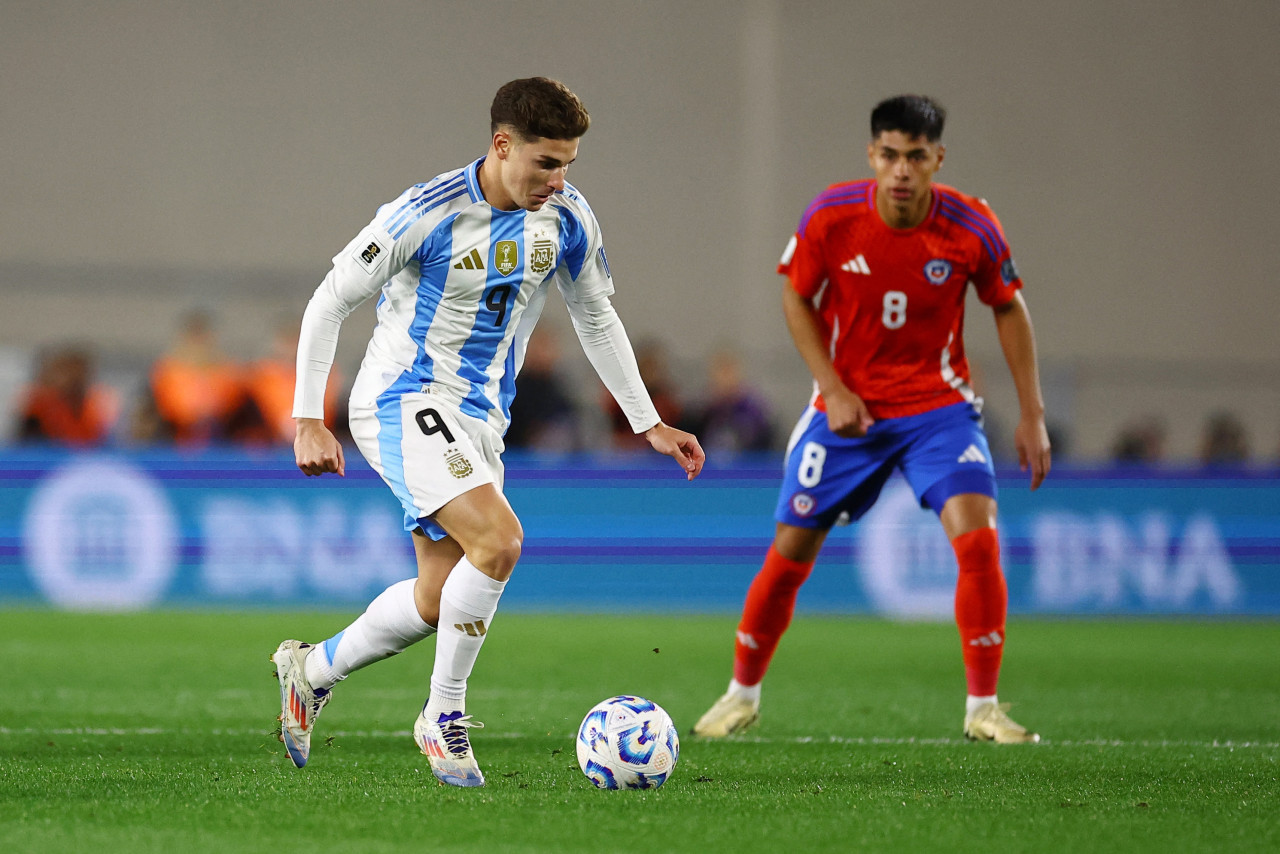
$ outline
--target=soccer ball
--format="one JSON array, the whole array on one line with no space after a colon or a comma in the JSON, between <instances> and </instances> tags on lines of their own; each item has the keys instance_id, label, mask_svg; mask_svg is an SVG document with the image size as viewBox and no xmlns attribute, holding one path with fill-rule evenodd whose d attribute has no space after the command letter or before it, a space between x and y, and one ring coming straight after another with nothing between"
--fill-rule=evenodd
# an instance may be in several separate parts
<instances>
[{"instance_id":1,"label":"soccer ball","mask_svg":"<svg viewBox=\"0 0 1280 854\"><path fill-rule=\"evenodd\" d=\"M588 712L579 729L576 750L579 768L596 787L607 789L647 789L661 786L673 771L679 756L679 742L677 730L668 714L658 705L644 698L622 695L602 701Z\"/></svg>"}]
</instances>

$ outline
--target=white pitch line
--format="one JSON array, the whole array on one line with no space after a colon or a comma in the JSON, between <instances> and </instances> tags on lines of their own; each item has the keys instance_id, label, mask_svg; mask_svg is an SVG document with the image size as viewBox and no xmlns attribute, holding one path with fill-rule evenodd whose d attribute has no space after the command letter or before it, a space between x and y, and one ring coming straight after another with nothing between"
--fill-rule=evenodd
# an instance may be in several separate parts
<instances>
[{"instance_id":1,"label":"white pitch line","mask_svg":"<svg viewBox=\"0 0 1280 854\"><path fill-rule=\"evenodd\" d=\"M114 736L195 735L237 737L263 736L270 737L275 734L265 729L180 729L154 728L14 728L0 726L0 735L51 736L81 735ZM875 747L890 746L921 746L944 747L967 745L968 740L952 738L900 738L882 737L804 736L788 738L750 737L736 736L721 743L819 745L826 744ZM1145 740L1087 739L1083 740L1048 740L1041 742L1044 747L1090 747L1113 748L1127 747L1148 748L1241 749L1280 750L1280 742L1165 740ZM382 738L407 739L413 737L410 730L338 730L319 733L323 737ZM496 731L487 731L479 737L509 739L541 738L555 735ZM561 738L572 741L574 735L562 733Z\"/></svg>"},{"instance_id":2,"label":"white pitch line","mask_svg":"<svg viewBox=\"0 0 1280 854\"><path fill-rule=\"evenodd\" d=\"M1041 745L1057 747L1130 747L1155 748L1280 749L1280 742L1254 742L1171 740L1144 740L1128 741L1116 739L1097 739L1075 740L1042 740ZM870 746L904 746L909 745L942 746L966 745L970 743L967 739L943 738L933 739L915 738L855 737L829 736L825 737L797 737L786 739L779 739L756 737L740 737L732 739L751 743L776 744L784 743L799 744L832 744Z\"/></svg>"}]
</instances>

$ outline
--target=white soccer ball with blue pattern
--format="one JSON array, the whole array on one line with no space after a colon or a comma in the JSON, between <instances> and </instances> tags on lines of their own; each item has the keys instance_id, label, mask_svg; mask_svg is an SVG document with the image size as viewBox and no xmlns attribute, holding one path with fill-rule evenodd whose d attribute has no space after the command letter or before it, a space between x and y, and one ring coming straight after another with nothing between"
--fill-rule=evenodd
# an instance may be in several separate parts
<instances>
[{"instance_id":1,"label":"white soccer ball with blue pattern","mask_svg":"<svg viewBox=\"0 0 1280 854\"><path fill-rule=\"evenodd\" d=\"M579 768L595 786L604 789L650 789L662 785L674 769L679 757L679 740L676 728L668 714L658 705L644 698L622 695L602 701L588 712L579 729L576 750Z\"/></svg>"}]
</instances>

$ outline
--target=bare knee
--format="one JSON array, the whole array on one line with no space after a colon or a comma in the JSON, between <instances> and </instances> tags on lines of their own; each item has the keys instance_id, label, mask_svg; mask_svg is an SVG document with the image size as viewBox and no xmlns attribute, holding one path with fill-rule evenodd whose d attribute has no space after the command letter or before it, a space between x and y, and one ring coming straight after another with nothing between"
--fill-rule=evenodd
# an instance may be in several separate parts
<instances>
[{"instance_id":1,"label":"bare knee","mask_svg":"<svg viewBox=\"0 0 1280 854\"><path fill-rule=\"evenodd\" d=\"M468 549L467 556L471 563L487 575L499 581L505 581L512 573L521 555L523 538L523 532L518 522L512 525L500 525L489 531Z\"/></svg>"},{"instance_id":2,"label":"bare knee","mask_svg":"<svg viewBox=\"0 0 1280 854\"><path fill-rule=\"evenodd\" d=\"M995 528L997 523L997 505L994 499L983 494L967 493L952 496L945 502L939 517L948 538L953 540L959 536L981 528Z\"/></svg>"},{"instance_id":3,"label":"bare knee","mask_svg":"<svg viewBox=\"0 0 1280 854\"><path fill-rule=\"evenodd\" d=\"M414 591L415 604L420 618L430 626L437 626L439 619L440 597L440 588L431 584L420 577L415 584Z\"/></svg>"},{"instance_id":4,"label":"bare knee","mask_svg":"<svg viewBox=\"0 0 1280 854\"><path fill-rule=\"evenodd\" d=\"M816 560L828 533L826 529L803 528L780 523L776 527L774 547L783 557L791 561L803 563L811 563Z\"/></svg>"}]
</instances>

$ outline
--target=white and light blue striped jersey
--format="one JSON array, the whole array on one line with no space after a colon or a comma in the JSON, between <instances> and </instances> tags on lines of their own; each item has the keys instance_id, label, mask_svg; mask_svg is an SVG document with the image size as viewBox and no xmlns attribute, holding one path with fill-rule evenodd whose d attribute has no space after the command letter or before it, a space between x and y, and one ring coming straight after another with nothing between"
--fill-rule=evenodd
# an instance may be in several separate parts
<instances>
[{"instance_id":1,"label":"white and light blue striped jersey","mask_svg":"<svg viewBox=\"0 0 1280 854\"><path fill-rule=\"evenodd\" d=\"M427 390L467 415L485 422L500 434L505 432L528 337L542 310L549 285L554 281L568 304L575 328L592 362L638 432L659 422L639 375L631 347L608 299L614 290L597 221L584 197L569 184L537 211L493 209L483 198L478 180L482 159L406 190L397 200L380 208L371 223L333 259L334 266L314 294L304 317L299 352L294 417L321 417L324 390L342 320L380 289L376 326L351 393L352 408L372 408L402 394Z\"/></svg>"}]
</instances>

